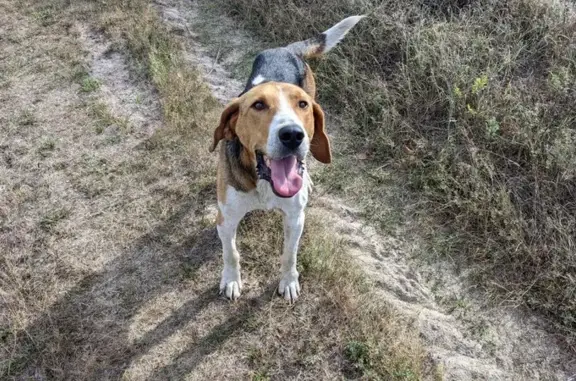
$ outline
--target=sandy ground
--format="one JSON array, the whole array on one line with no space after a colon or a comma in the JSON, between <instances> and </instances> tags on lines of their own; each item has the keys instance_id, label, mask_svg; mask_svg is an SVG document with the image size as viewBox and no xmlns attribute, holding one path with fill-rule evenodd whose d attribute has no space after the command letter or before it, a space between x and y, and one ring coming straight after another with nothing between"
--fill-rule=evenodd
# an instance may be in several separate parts
<instances>
[{"instance_id":1,"label":"sandy ground","mask_svg":"<svg viewBox=\"0 0 576 381\"><path fill-rule=\"evenodd\" d=\"M446 380L536 380L565 380L576 375L576 359L562 350L553 334L548 333L545 322L524 309L507 306L493 306L482 300L482 294L466 281L464 276L457 276L451 263L439 263L429 265L409 260L420 250L418 242L403 240L401 232L394 237L385 236L359 218L351 200L341 200L324 195L315 198L310 212L325 216L349 245L350 254L355 256L378 286L380 295L402 314L413 319L427 345L432 359L441 364ZM166 22L176 30L185 30L189 37L189 58L192 63L201 67L216 97L224 103L240 93L244 84L229 69L235 65L247 66L242 60L243 55L263 45L257 38L239 30L231 20L222 15L208 14L198 2L162 1L157 4ZM333 137L337 139L338 126L334 120L328 127Z\"/></svg>"}]
</instances>

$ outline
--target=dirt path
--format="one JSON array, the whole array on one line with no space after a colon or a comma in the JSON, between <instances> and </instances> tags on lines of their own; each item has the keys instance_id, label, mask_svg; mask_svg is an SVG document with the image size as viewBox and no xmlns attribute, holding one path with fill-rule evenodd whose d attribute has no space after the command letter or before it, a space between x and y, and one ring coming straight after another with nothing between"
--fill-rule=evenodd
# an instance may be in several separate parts
<instances>
[{"instance_id":1,"label":"dirt path","mask_svg":"<svg viewBox=\"0 0 576 381\"><path fill-rule=\"evenodd\" d=\"M403 240L401 231L398 238L384 236L361 220L349 201L324 195L315 198L310 212L328 219L337 232L348 244L349 253L356 257L366 271L375 281L381 295L402 314L413 319L426 343L433 361L441 364L446 380L469 380L473 379L500 380L552 379L565 380L576 373L576 359L565 353L557 343L557 338L546 330L547 324L526 310L504 306L489 306L463 277L455 275L455 269L448 263L424 264L408 260L420 250L418 242ZM197 2L165 1L158 4L165 21L175 29L189 32L189 58L192 63L201 67L216 97L224 103L241 92L244 84L235 78L244 78L249 66L245 60L262 47L261 42L237 28L234 22L222 15L208 11ZM231 72L237 65L244 66L235 73ZM338 129L333 122L330 127L333 131Z\"/></svg>"}]
</instances>

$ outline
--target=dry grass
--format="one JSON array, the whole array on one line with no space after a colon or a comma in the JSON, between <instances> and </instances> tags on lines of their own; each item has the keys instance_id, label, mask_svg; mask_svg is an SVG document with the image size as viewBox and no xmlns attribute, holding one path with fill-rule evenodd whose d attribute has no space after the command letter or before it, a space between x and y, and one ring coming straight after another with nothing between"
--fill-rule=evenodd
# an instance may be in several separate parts
<instances>
[{"instance_id":1,"label":"dry grass","mask_svg":"<svg viewBox=\"0 0 576 381\"><path fill-rule=\"evenodd\" d=\"M140 380L179 379L319 379L350 378L416 380L426 371L416 332L371 294L371 286L345 255L343 245L322 229L321 216L309 216L299 258L304 296L292 307L275 295L282 232L277 215L254 214L242 224L238 246L243 256L245 292L239 303L230 303L218 296L221 248L214 230L215 158L207 153L208 140L220 109L196 72L183 62L181 41L167 32L145 0L94 2L0 2L0 47L9 54L0 63L0 96L2 129L0 183L6 198L0 206L0 244L6 250L0 258L0 379ZM105 99L97 98L106 81L90 77L90 58L82 44L82 25L104 33L111 42L111 52L121 52L130 62L135 89L142 80L154 83L162 106L163 127L150 137L142 136L129 116L116 115Z\"/></svg>"},{"instance_id":2,"label":"dry grass","mask_svg":"<svg viewBox=\"0 0 576 381\"><path fill-rule=\"evenodd\" d=\"M322 101L343 113L346 120L342 142L350 154L358 154L368 159L364 181L334 183L335 176L329 176L329 185L351 194L358 193L372 217L381 218L379 202L383 184L390 183L388 168L397 169L395 177L405 180L404 185L415 191L417 210L423 217L432 242L431 250L454 257L473 270L475 277L485 288L510 301L524 304L551 317L572 338L576 329L575 184L576 66L576 20L572 5L561 1L519 0L432 1L424 0L393 2L341 0L327 7L324 1L292 1L273 3L261 0L219 2L233 16L277 45L308 37L348 15L368 14L369 18L362 22L338 49L316 65ZM335 170L350 172L349 161Z\"/></svg>"}]
</instances>

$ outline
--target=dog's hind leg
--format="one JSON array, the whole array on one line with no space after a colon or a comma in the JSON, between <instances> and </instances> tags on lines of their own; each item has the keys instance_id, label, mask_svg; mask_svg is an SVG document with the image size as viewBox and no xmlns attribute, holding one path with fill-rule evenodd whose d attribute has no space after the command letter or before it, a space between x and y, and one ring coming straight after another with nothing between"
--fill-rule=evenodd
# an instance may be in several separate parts
<instances>
[{"instance_id":1,"label":"dog's hind leg","mask_svg":"<svg viewBox=\"0 0 576 381\"><path fill-rule=\"evenodd\" d=\"M286 213L284 216L284 244L283 253L281 259L281 279L278 291L280 295L283 295L286 300L293 302L297 299L300 293L300 287L298 279L299 275L296 268L297 258L297 254L300 238L303 230L305 217L303 210L293 213Z\"/></svg>"}]
</instances>

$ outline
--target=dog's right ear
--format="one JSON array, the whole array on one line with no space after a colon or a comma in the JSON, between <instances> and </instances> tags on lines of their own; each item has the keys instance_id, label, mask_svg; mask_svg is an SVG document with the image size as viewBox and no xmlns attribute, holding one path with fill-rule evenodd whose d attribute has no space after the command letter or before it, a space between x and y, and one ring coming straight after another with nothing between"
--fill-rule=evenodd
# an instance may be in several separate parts
<instances>
[{"instance_id":1,"label":"dog's right ear","mask_svg":"<svg viewBox=\"0 0 576 381\"><path fill-rule=\"evenodd\" d=\"M213 152L216 148L219 141L223 139L228 140L232 140L235 135L235 126L238 118L240 102L238 97L231 102L229 103L221 114L219 126L215 129L214 133L213 142L210 148L210 152Z\"/></svg>"}]
</instances>

